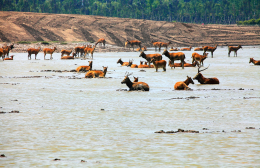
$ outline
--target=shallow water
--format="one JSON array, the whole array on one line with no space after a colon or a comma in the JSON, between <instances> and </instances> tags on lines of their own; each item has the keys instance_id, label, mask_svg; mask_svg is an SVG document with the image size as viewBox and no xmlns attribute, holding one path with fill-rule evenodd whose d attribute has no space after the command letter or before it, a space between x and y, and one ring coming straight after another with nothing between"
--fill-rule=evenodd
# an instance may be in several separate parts
<instances>
[{"instance_id":1,"label":"shallow water","mask_svg":"<svg viewBox=\"0 0 260 168\"><path fill-rule=\"evenodd\" d=\"M0 76L1 96L0 111L9 112L16 109L21 113L10 113L0 114L0 154L6 154L5 158L0 158L0 167L43 167L47 166L58 167L178 167L259 167L260 163L260 79L259 81L260 67L248 63L250 57L260 60L260 46L248 47L238 50L238 57L227 56L227 47L218 47L214 54L214 58L209 57L204 62L204 68L210 64L208 69L202 72L205 77L217 77L220 81L220 85L200 85L196 80L194 85L188 85L193 91L174 91L173 87L176 82L185 80L187 75L193 77L197 74L197 68L173 69L168 68L164 73L160 68L158 73L153 69L143 69L147 72L140 72L140 69L132 69L128 67L122 67L116 63L120 57L124 62L134 58L134 63L138 64L141 59L138 52L119 53L94 53L93 69L102 69L102 66L108 66L108 72L105 79L84 79L84 73L59 72L41 72L41 70L71 70L80 65L88 65L88 60L60 60L60 54L55 52L53 60L43 60L43 53L39 53L38 60L27 60L27 53L16 53L13 61L0 61ZM126 85L121 83L126 72L130 72L141 81L148 83L150 87L150 92L137 92L115 91L119 89L127 89ZM171 130L175 131L179 128L190 130L196 130L201 133L156 134L155 131L163 130L167 131ZM186 57L186 62L191 62L191 51L185 51ZM255 127L255 129L246 129L246 127ZM59 161L52 161L56 158L62 159ZM36 78L27 78L33 76L40 76ZM145 53L155 53L152 50ZM87 162L79 162L83 159ZM164 55L163 59L168 60ZM77 79L68 79L73 77Z\"/></svg>"}]
</instances>

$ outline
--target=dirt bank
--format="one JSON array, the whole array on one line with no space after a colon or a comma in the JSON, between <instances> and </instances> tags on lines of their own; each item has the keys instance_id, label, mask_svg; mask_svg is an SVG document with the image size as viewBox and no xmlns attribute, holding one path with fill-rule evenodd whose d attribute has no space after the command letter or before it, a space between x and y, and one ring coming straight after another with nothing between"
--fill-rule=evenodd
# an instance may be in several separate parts
<instances>
[{"instance_id":1,"label":"dirt bank","mask_svg":"<svg viewBox=\"0 0 260 168\"><path fill-rule=\"evenodd\" d=\"M130 40L135 39L140 40L142 44L148 47L151 46L150 40L159 41L171 41L173 47L212 45L218 44L219 45L260 45L260 28L256 26L217 25L201 25L197 24L175 23L160 21L143 20L119 18L113 18L98 16L59 14L34 13L24 12L12 12L0 11L0 42L7 42L30 41L66 41L70 42L75 41L83 41L94 42L101 38L105 38L108 44L123 47L126 39Z\"/></svg>"}]
</instances>

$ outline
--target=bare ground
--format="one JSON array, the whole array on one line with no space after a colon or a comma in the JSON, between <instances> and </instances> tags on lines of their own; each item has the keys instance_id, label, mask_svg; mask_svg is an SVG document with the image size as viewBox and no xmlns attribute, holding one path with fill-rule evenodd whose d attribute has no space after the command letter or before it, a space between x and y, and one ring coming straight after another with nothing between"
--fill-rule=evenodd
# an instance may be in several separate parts
<instances>
[{"instance_id":1,"label":"bare ground","mask_svg":"<svg viewBox=\"0 0 260 168\"><path fill-rule=\"evenodd\" d=\"M158 41L172 42L171 46L176 47L198 46L209 45L213 46L216 44L225 46L228 45L260 45L260 27L258 26L217 25L206 25L182 23L174 23L170 22L132 19L109 17L84 15L62 14L52 14L40 13L20 12L0 11L0 42L8 43L22 41L48 41L85 42L94 42L101 38L105 38L108 44L115 47L102 50L99 46L99 51L125 51L124 47L124 43L127 39L132 40L136 39L141 41L143 46L151 47L151 40ZM26 51L27 46L23 48L23 44L15 49L17 50ZM73 46L80 45L82 43L73 43ZM66 48L66 46L61 46L57 48Z\"/></svg>"}]
</instances>

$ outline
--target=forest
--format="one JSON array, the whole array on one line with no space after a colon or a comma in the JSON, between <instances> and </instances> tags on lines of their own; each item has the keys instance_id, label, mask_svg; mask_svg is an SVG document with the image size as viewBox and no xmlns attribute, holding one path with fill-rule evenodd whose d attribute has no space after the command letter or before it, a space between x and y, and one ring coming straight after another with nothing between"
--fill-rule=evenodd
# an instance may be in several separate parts
<instances>
[{"instance_id":1,"label":"forest","mask_svg":"<svg viewBox=\"0 0 260 168\"><path fill-rule=\"evenodd\" d=\"M42 13L71 14L94 15L98 15L112 17L143 19L161 21L207 24L246 24L250 22L242 22L248 20L255 20L256 25L260 17L260 0L0 0L0 10L5 11L35 12Z\"/></svg>"}]
</instances>

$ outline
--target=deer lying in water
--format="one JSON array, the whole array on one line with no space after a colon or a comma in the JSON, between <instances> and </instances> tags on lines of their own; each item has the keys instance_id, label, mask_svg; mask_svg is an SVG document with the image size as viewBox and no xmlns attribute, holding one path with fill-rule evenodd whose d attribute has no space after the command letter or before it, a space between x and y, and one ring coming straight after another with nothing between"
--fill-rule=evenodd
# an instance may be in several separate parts
<instances>
[{"instance_id":1,"label":"deer lying in water","mask_svg":"<svg viewBox=\"0 0 260 168\"><path fill-rule=\"evenodd\" d=\"M105 78L105 77L107 70L108 67L104 67L103 65L103 71L99 70L92 70L87 72L85 76L85 78L97 78L95 77Z\"/></svg>"},{"instance_id":2,"label":"deer lying in water","mask_svg":"<svg viewBox=\"0 0 260 168\"><path fill-rule=\"evenodd\" d=\"M60 58L62 59L74 59L76 56L76 52L75 54L73 51L72 56L64 56Z\"/></svg>"},{"instance_id":3,"label":"deer lying in water","mask_svg":"<svg viewBox=\"0 0 260 168\"><path fill-rule=\"evenodd\" d=\"M71 50L67 50L63 49L62 51L61 49L61 57L63 57L63 55L67 55L68 57L72 52L72 48Z\"/></svg>"},{"instance_id":4,"label":"deer lying in water","mask_svg":"<svg viewBox=\"0 0 260 168\"><path fill-rule=\"evenodd\" d=\"M46 54L50 54L50 59L53 59L52 55L56 49L56 47L53 48L55 49L45 48L43 49L44 55L44 61L45 59Z\"/></svg>"},{"instance_id":5,"label":"deer lying in water","mask_svg":"<svg viewBox=\"0 0 260 168\"><path fill-rule=\"evenodd\" d=\"M195 52L193 53L192 54L192 63L195 61L199 61L200 65L203 65L203 61L207 58L208 54L209 53L205 53L202 55L199 54Z\"/></svg>"},{"instance_id":6,"label":"deer lying in water","mask_svg":"<svg viewBox=\"0 0 260 168\"><path fill-rule=\"evenodd\" d=\"M203 45L200 49L200 47L194 49L194 51L203 51Z\"/></svg>"},{"instance_id":7,"label":"deer lying in water","mask_svg":"<svg viewBox=\"0 0 260 168\"><path fill-rule=\"evenodd\" d=\"M149 85L147 83L143 82L132 82L129 78L129 76L132 74L127 73L124 79L121 83L122 84L126 84L128 86L129 90L129 91L140 90L145 91L149 91Z\"/></svg>"},{"instance_id":8,"label":"deer lying in water","mask_svg":"<svg viewBox=\"0 0 260 168\"><path fill-rule=\"evenodd\" d=\"M183 81L178 82L174 85L174 89L177 90L189 90L191 89L187 86L191 83L192 84L194 84L193 79L192 81L191 77L187 76L187 79L186 80L182 82Z\"/></svg>"},{"instance_id":9,"label":"deer lying in water","mask_svg":"<svg viewBox=\"0 0 260 168\"><path fill-rule=\"evenodd\" d=\"M255 60L252 58L251 57L249 63L251 63L251 62L255 65L260 65L260 60Z\"/></svg>"},{"instance_id":10,"label":"deer lying in water","mask_svg":"<svg viewBox=\"0 0 260 168\"><path fill-rule=\"evenodd\" d=\"M163 68L164 71L166 71L166 64L167 64L165 60L162 60L156 61L154 58L151 60L156 70L156 72L158 72L158 68Z\"/></svg>"},{"instance_id":11,"label":"deer lying in water","mask_svg":"<svg viewBox=\"0 0 260 168\"><path fill-rule=\"evenodd\" d=\"M106 40L104 38L100 38L95 44L95 46L99 43L102 45L103 44L104 49L105 47Z\"/></svg>"},{"instance_id":12,"label":"deer lying in water","mask_svg":"<svg viewBox=\"0 0 260 168\"><path fill-rule=\"evenodd\" d=\"M13 55L11 56L9 57L11 58L4 58L4 60L13 60L14 55Z\"/></svg>"},{"instance_id":13,"label":"deer lying in water","mask_svg":"<svg viewBox=\"0 0 260 168\"><path fill-rule=\"evenodd\" d=\"M147 51L147 50L146 46L145 46L141 48L137 48L136 51Z\"/></svg>"},{"instance_id":14,"label":"deer lying in water","mask_svg":"<svg viewBox=\"0 0 260 168\"><path fill-rule=\"evenodd\" d=\"M214 77L215 78L205 78L200 72L204 71L204 70L208 69L209 66L206 68L202 70L199 70L201 67L202 66L199 66L198 71L197 75L192 79L194 79L199 80L197 81L201 84L219 84L219 80L218 79Z\"/></svg>"},{"instance_id":15,"label":"deer lying in water","mask_svg":"<svg viewBox=\"0 0 260 168\"><path fill-rule=\"evenodd\" d=\"M85 76L85 78L97 78L95 77L104 78L106 76L107 70L108 67L104 67L103 65L103 71L99 70L92 70L87 72Z\"/></svg>"},{"instance_id":16,"label":"deer lying in water","mask_svg":"<svg viewBox=\"0 0 260 168\"><path fill-rule=\"evenodd\" d=\"M133 68L138 68L138 65L136 64L132 64L133 63L133 59L131 62L131 65L130 67Z\"/></svg>"},{"instance_id":17,"label":"deer lying in water","mask_svg":"<svg viewBox=\"0 0 260 168\"><path fill-rule=\"evenodd\" d=\"M129 66L130 61L129 59L129 62L123 62L121 59L121 58L117 61L117 65L118 63L122 65L120 66Z\"/></svg>"},{"instance_id":18,"label":"deer lying in water","mask_svg":"<svg viewBox=\"0 0 260 168\"><path fill-rule=\"evenodd\" d=\"M31 55L34 54L35 54L35 61L38 53L39 53L40 49L40 47L37 48L39 49L31 48L27 49L28 55L28 60L31 59Z\"/></svg>"},{"instance_id":19,"label":"deer lying in water","mask_svg":"<svg viewBox=\"0 0 260 168\"><path fill-rule=\"evenodd\" d=\"M142 53L141 51L139 57L141 57L147 60L147 61L149 65L150 68L151 59L152 61L153 57L156 61L162 60L162 55L160 54L145 54L142 50Z\"/></svg>"},{"instance_id":20,"label":"deer lying in water","mask_svg":"<svg viewBox=\"0 0 260 168\"><path fill-rule=\"evenodd\" d=\"M133 49L134 52L134 45L139 46L140 49L141 47L141 41L135 40L130 40L132 41L127 40L125 43L125 49L129 44Z\"/></svg>"},{"instance_id":21,"label":"deer lying in water","mask_svg":"<svg viewBox=\"0 0 260 168\"><path fill-rule=\"evenodd\" d=\"M184 60L184 67L194 67L199 66L199 63L196 61L195 60L192 64L188 63L187 64ZM182 67L182 64L180 63L176 63L172 64L170 60L168 66L172 67L171 68L171 70L173 66L174 68L177 67Z\"/></svg>"},{"instance_id":22,"label":"deer lying in water","mask_svg":"<svg viewBox=\"0 0 260 168\"><path fill-rule=\"evenodd\" d=\"M182 52L172 53L170 53L166 50L163 50L165 51L161 54L164 55L170 59L173 65L174 63L174 61L177 60L181 60L182 65L182 69L184 69L184 64L185 60L184 62L185 56L186 55Z\"/></svg>"},{"instance_id":23,"label":"deer lying in water","mask_svg":"<svg viewBox=\"0 0 260 168\"><path fill-rule=\"evenodd\" d=\"M78 72L83 71L84 72L92 70L92 66L93 62L91 61L87 61L89 62L89 66L80 66L76 68L77 73Z\"/></svg>"},{"instance_id":24,"label":"deer lying in water","mask_svg":"<svg viewBox=\"0 0 260 168\"><path fill-rule=\"evenodd\" d=\"M211 57L213 58L213 52L216 50L217 46L216 44L215 47L208 46L204 46L203 49L204 53L203 54L207 52L208 51L212 52L211 53Z\"/></svg>"},{"instance_id":25,"label":"deer lying in water","mask_svg":"<svg viewBox=\"0 0 260 168\"><path fill-rule=\"evenodd\" d=\"M190 48L182 48L179 50L184 51L191 51L192 46L188 47Z\"/></svg>"},{"instance_id":26,"label":"deer lying in water","mask_svg":"<svg viewBox=\"0 0 260 168\"><path fill-rule=\"evenodd\" d=\"M178 48L173 48L173 47L168 51L178 51Z\"/></svg>"},{"instance_id":27,"label":"deer lying in water","mask_svg":"<svg viewBox=\"0 0 260 168\"><path fill-rule=\"evenodd\" d=\"M234 51L234 58L236 54L236 58L237 56L237 51L241 48L243 47L240 45L237 46L239 47L232 46L228 46L228 57L230 57L231 50L232 51Z\"/></svg>"}]
</instances>

